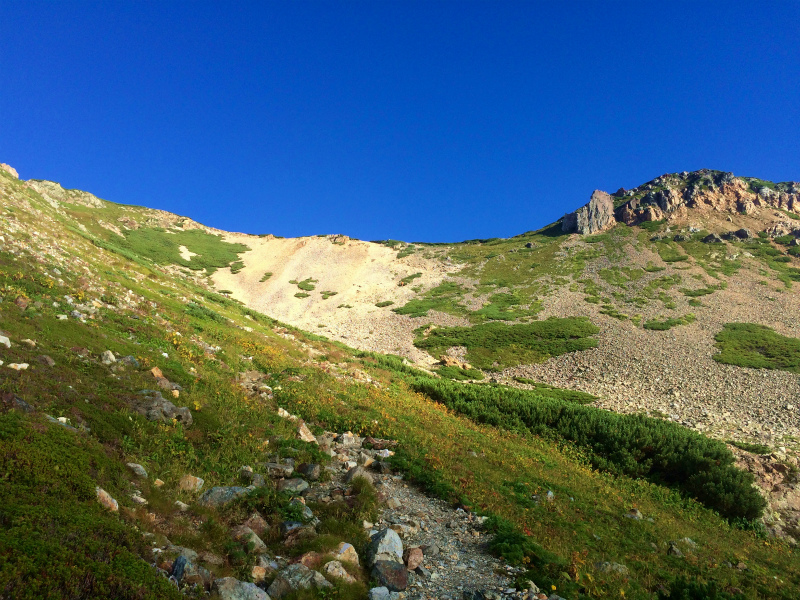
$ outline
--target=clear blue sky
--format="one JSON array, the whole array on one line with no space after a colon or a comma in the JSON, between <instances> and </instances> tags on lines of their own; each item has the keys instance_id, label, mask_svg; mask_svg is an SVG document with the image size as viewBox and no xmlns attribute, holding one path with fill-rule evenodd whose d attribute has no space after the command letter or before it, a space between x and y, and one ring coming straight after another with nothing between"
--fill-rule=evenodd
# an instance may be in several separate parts
<instances>
[{"instance_id":1,"label":"clear blue sky","mask_svg":"<svg viewBox=\"0 0 800 600\"><path fill-rule=\"evenodd\" d=\"M289 236L342 232L362 239L445 241L512 235L541 226L586 202L592 190L633 187L663 173L707 167L774 180L800 180L800 2L445 2L56 2L0 0L0 161L16 167L23 178L52 179L114 201L166 209L222 229Z\"/></svg>"}]
</instances>

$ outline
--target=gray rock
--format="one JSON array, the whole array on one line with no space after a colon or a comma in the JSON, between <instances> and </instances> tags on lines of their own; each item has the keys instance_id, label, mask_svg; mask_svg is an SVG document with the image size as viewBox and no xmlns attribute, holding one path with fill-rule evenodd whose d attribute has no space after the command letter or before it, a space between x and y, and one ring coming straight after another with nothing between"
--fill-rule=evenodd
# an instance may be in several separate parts
<instances>
[{"instance_id":1,"label":"gray rock","mask_svg":"<svg viewBox=\"0 0 800 600\"><path fill-rule=\"evenodd\" d=\"M562 224L562 230L566 233L578 233L584 235L597 233L613 227L617 222L614 216L613 198L605 192L596 189L592 194L589 203L572 213L565 215Z\"/></svg>"},{"instance_id":2,"label":"gray rock","mask_svg":"<svg viewBox=\"0 0 800 600\"><path fill-rule=\"evenodd\" d=\"M391 598L390 592L388 588L384 587L376 587L369 590L368 600L390 600Z\"/></svg>"},{"instance_id":3,"label":"gray rock","mask_svg":"<svg viewBox=\"0 0 800 600\"><path fill-rule=\"evenodd\" d=\"M700 240L704 243L723 243L723 242L722 238L718 235L713 233Z\"/></svg>"},{"instance_id":4,"label":"gray rock","mask_svg":"<svg viewBox=\"0 0 800 600\"><path fill-rule=\"evenodd\" d=\"M348 471L347 475L345 477L345 483L351 483L356 477L362 477L366 479L371 483L373 482L372 476L365 468L360 466L356 466Z\"/></svg>"},{"instance_id":5,"label":"gray rock","mask_svg":"<svg viewBox=\"0 0 800 600\"><path fill-rule=\"evenodd\" d=\"M46 355L41 355L36 358L36 360L38 363L48 367L54 367L56 363L50 356Z\"/></svg>"},{"instance_id":6,"label":"gray rock","mask_svg":"<svg viewBox=\"0 0 800 600\"><path fill-rule=\"evenodd\" d=\"M745 228L743 228L734 232L734 234L737 238L742 239L752 239L754 236L751 231Z\"/></svg>"},{"instance_id":7,"label":"gray rock","mask_svg":"<svg viewBox=\"0 0 800 600\"><path fill-rule=\"evenodd\" d=\"M134 474L147 480L148 476L147 472L142 465L134 463L127 463L127 465L131 470Z\"/></svg>"},{"instance_id":8,"label":"gray rock","mask_svg":"<svg viewBox=\"0 0 800 600\"><path fill-rule=\"evenodd\" d=\"M310 485L305 480L298 478L291 479L283 480L277 483L277 490L280 492L288 492L296 494L299 494L308 489Z\"/></svg>"},{"instance_id":9,"label":"gray rock","mask_svg":"<svg viewBox=\"0 0 800 600\"><path fill-rule=\"evenodd\" d=\"M15 409L27 413L31 413L36 412L34 408L20 397L14 394L8 393L0 395L0 406L4 412L6 410Z\"/></svg>"},{"instance_id":10,"label":"gray rock","mask_svg":"<svg viewBox=\"0 0 800 600\"><path fill-rule=\"evenodd\" d=\"M318 589L330 588L334 587L320 574L299 563L288 566L279 572L267 591L270 597L275 600L279 600L285 596L293 592L310 589L314 587Z\"/></svg>"},{"instance_id":11,"label":"gray rock","mask_svg":"<svg viewBox=\"0 0 800 600\"><path fill-rule=\"evenodd\" d=\"M129 366L139 369L140 365L138 361L134 356L129 355L121 358L119 361L122 365Z\"/></svg>"},{"instance_id":12,"label":"gray rock","mask_svg":"<svg viewBox=\"0 0 800 600\"><path fill-rule=\"evenodd\" d=\"M213 587L218 594L221 600L271 600L270 595L259 588L253 583L243 582L231 577L228 577L215 580Z\"/></svg>"},{"instance_id":13,"label":"gray rock","mask_svg":"<svg viewBox=\"0 0 800 600\"><path fill-rule=\"evenodd\" d=\"M314 519L314 515L312 510L300 500L295 498L289 503L291 507L292 506L298 507L302 512L302 516L305 521L310 521Z\"/></svg>"},{"instance_id":14,"label":"gray rock","mask_svg":"<svg viewBox=\"0 0 800 600\"><path fill-rule=\"evenodd\" d=\"M249 527L243 525L235 528L231 531L233 538L246 546L248 553L255 554L265 554L267 551L267 546L259 536Z\"/></svg>"},{"instance_id":15,"label":"gray rock","mask_svg":"<svg viewBox=\"0 0 800 600\"><path fill-rule=\"evenodd\" d=\"M683 553L677 545L673 542L671 542L669 548L667 552L668 555L679 557L683 557Z\"/></svg>"},{"instance_id":16,"label":"gray rock","mask_svg":"<svg viewBox=\"0 0 800 600\"><path fill-rule=\"evenodd\" d=\"M595 568L599 571L605 573L618 573L624 576L629 576L629 571L626 566L619 563L611 562L600 562L595 564Z\"/></svg>"},{"instance_id":17,"label":"gray rock","mask_svg":"<svg viewBox=\"0 0 800 600\"><path fill-rule=\"evenodd\" d=\"M245 495L250 491L246 488L237 486L225 487L216 486L203 493L198 500L198 504L209 507L219 507L229 503L232 501Z\"/></svg>"},{"instance_id":18,"label":"gray rock","mask_svg":"<svg viewBox=\"0 0 800 600\"><path fill-rule=\"evenodd\" d=\"M387 560L397 562L402 564L403 550L403 544L398 534L393 529L383 529L372 536L370 543L367 548L366 553L366 558L367 564L371 566L378 560Z\"/></svg>"},{"instance_id":19,"label":"gray rock","mask_svg":"<svg viewBox=\"0 0 800 600\"><path fill-rule=\"evenodd\" d=\"M187 427L191 425L193 420L189 409L185 407L177 407L170 401L162 397L161 392L149 390L144 390L142 393L146 394L145 399L137 404L136 411L145 416L148 420L169 423L174 419Z\"/></svg>"},{"instance_id":20,"label":"gray rock","mask_svg":"<svg viewBox=\"0 0 800 600\"><path fill-rule=\"evenodd\" d=\"M114 355L110 350L105 350L101 355L101 360L103 364L108 365L115 363L116 359Z\"/></svg>"},{"instance_id":21,"label":"gray rock","mask_svg":"<svg viewBox=\"0 0 800 600\"><path fill-rule=\"evenodd\" d=\"M9 338L5 336L0 336L0 345L4 346L8 349L10 349L11 348L11 344Z\"/></svg>"},{"instance_id":22,"label":"gray rock","mask_svg":"<svg viewBox=\"0 0 800 600\"><path fill-rule=\"evenodd\" d=\"M308 464L304 463L298 466L297 471L307 479L311 481L315 481L319 479L321 472L321 468L319 464L313 463Z\"/></svg>"}]
</instances>

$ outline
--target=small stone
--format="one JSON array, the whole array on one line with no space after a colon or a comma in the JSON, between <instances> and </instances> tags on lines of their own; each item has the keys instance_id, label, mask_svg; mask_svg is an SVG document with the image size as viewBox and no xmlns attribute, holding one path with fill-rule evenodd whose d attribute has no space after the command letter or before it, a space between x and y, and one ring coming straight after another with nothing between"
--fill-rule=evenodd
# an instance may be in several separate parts
<instances>
[{"instance_id":1,"label":"small stone","mask_svg":"<svg viewBox=\"0 0 800 600\"><path fill-rule=\"evenodd\" d=\"M268 523L264 519L259 513L255 512L249 516L247 520L242 524L247 527L248 527L255 532L259 536L264 534L264 533L269 527Z\"/></svg>"},{"instance_id":2,"label":"small stone","mask_svg":"<svg viewBox=\"0 0 800 600\"><path fill-rule=\"evenodd\" d=\"M9 338L5 336L0 336L0 345L2 345L9 349L11 348L11 344Z\"/></svg>"},{"instance_id":3,"label":"small stone","mask_svg":"<svg viewBox=\"0 0 800 600\"><path fill-rule=\"evenodd\" d=\"M259 583L263 582L266 578L267 572L267 568L260 566L256 565L252 567L250 576L254 583Z\"/></svg>"},{"instance_id":4,"label":"small stone","mask_svg":"<svg viewBox=\"0 0 800 600\"><path fill-rule=\"evenodd\" d=\"M157 478L154 482L154 485L158 488L162 487L164 485L164 481L161 481L163 480Z\"/></svg>"},{"instance_id":5,"label":"small stone","mask_svg":"<svg viewBox=\"0 0 800 600\"><path fill-rule=\"evenodd\" d=\"M100 504L104 507L112 512L118 512L119 508L118 503L111 495L100 487L96 487L96 492L97 498Z\"/></svg>"},{"instance_id":6,"label":"small stone","mask_svg":"<svg viewBox=\"0 0 800 600\"><path fill-rule=\"evenodd\" d=\"M401 505L400 501L393 497L387 500L387 506L391 509L397 509L401 507Z\"/></svg>"},{"instance_id":7,"label":"small stone","mask_svg":"<svg viewBox=\"0 0 800 600\"><path fill-rule=\"evenodd\" d=\"M116 359L113 353L109 350L105 350L101 355L101 360L104 365L109 365L115 363Z\"/></svg>"},{"instance_id":8,"label":"small stone","mask_svg":"<svg viewBox=\"0 0 800 600\"><path fill-rule=\"evenodd\" d=\"M295 563L280 571L275 579L267 590L269 597L273 600L278 600L296 591L311 589L312 587L321 588L332 588L333 586L320 574L299 563Z\"/></svg>"},{"instance_id":9,"label":"small stone","mask_svg":"<svg viewBox=\"0 0 800 600\"><path fill-rule=\"evenodd\" d=\"M678 546L674 543L670 543L669 550L668 548L667 554L673 556L679 557L683 557L683 553Z\"/></svg>"},{"instance_id":10,"label":"small stone","mask_svg":"<svg viewBox=\"0 0 800 600\"><path fill-rule=\"evenodd\" d=\"M9 363L8 368L18 371L28 370L29 365L28 363Z\"/></svg>"},{"instance_id":11,"label":"small stone","mask_svg":"<svg viewBox=\"0 0 800 600\"><path fill-rule=\"evenodd\" d=\"M127 465L135 475L142 478L147 479L148 475L145 469L142 465L134 463L127 463Z\"/></svg>"},{"instance_id":12,"label":"small stone","mask_svg":"<svg viewBox=\"0 0 800 600\"><path fill-rule=\"evenodd\" d=\"M185 512L189 510L190 506L187 504L180 501L175 501L175 506L177 506L181 512Z\"/></svg>"},{"instance_id":13,"label":"small stone","mask_svg":"<svg viewBox=\"0 0 800 600\"><path fill-rule=\"evenodd\" d=\"M179 482L179 489L183 491L195 492L200 490L204 484L204 479L187 474L183 476Z\"/></svg>"}]
</instances>

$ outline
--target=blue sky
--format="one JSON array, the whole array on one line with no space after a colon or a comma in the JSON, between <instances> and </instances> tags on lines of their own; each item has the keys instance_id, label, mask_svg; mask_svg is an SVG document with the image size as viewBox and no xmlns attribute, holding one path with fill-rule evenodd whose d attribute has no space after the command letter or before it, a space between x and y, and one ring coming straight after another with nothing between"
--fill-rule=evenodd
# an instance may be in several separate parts
<instances>
[{"instance_id":1,"label":"blue sky","mask_svg":"<svg viewBox=\"0 0 800 600\"><path fill-rule=\"evenodd\" d=\"M363 239L446 241L512 235L543 226L586 202L593 189L633 187L663 173L707 167L779 181L800 179L800 2L367 2L39 2L0 1L0 161L16 167L23 178L51 179L114 201L166 209L227 230L292 236L339 232Z\"/></svg>"}]
</instances>

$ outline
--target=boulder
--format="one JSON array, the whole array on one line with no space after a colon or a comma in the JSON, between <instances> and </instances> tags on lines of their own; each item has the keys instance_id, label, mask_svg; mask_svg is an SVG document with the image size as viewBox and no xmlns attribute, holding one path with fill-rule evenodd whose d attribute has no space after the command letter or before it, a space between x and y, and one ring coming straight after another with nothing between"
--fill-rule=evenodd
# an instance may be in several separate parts
<instances>
[{"instance_id":1,"label":"boulder","mask_svg":"<svg viewBox=\"0 0 800 600\"><path fill-rule=\"evenodd\" d=\"M404 591L408 585L408 571L403 564L392 560L376 560L370 573L381 585L386 587L389 591L399 592Z\"/></svg>"},{"instance_id":2,"label":"boulder","mask_svg":"<svg viewBox=\"0 0 800 600\"><path fill-rule=\"evenodd\" d=\"M368 565L372 565L379 560L384 560L393 561L402 564L403 552L403 544L398 534L391 529L383 529L372 536L366 551L366 559Z\"/></svg>"},{"instance_id":3,"label":"boulder","mask_svg":"<svg viewBox=\"0 0 800 600\"><path fill-rule=\"evenodd\" d=\"M250 491L246 488L236 486L224 487L220 486L216 486L205 492L198 500L198 504L209 507L220 507L225 505L240 497L245 495Z\"/></svg>"},{"instance_id":4,"label":"boulder","mask_svg":"<svg viewBox=\"0 0 800 600\"><path fill-rule=\"evenodd\" d=\"M355 467L350 469L345 477L345 483L351 483L355 478L362 477L366 479L371 483L373 482L372 476L365 468L360 466Z\"/></svg>"},{"instance_id":5,"label":"boulder","mask_svg":"<svg viewBox=\"0 0 800 600\"><path fill-rule=\"evenodd\" d=\"M249 516L247 520L242 524L247 527L248 527L255 532L259 536L263 535L264 533L269 527L268 523L265 520L259 513L255 512Z\"/></svg>"},{"instance_id":6,"label":"boulder","mask_svg":"<svg viewBox=\"0 0 800 600\"><path fill-rule=\"evenodd\" d=\"M0 335L0 345L4 346L8 349L10 349L11 348L11 344L9 338L5 336Z\"/></svg>"},{"instance_id":7,"label":"boulder","mask_svg":"<svg viewBox=\"0 0 800 600\"><path fill-rule=\"evenodd\" d=\"M270 586L267 591L271 599L278 600L296 591L312 589L312 587L321 589L334 587L322 575L299 563L295 563L287 567L280 571Z\"/></svg>"},{"instance_id":8,"label":"boulder","mask_svg":"<svg viewBox=\"0 0 800 600\"><path fill-rule=\"evenodd\" d=\"M305 442L317 444L316 438L310 430L305 424L306 423L301 422L298 429L298 435L301 440Z\"/></svg>"},{"instance_id":9,"label":"boulder","mask_svg":"<svg viewBox=\"0 0 800 600\"><path fill-rule=\"evenodd\" d=\"M220 600L271 600L270 596L265 592L252 583L240 581L232 577L223 578L215 580L213 588L219 596Z\"/></svg>"},{"instance_id":10,"label":"boulder","mask_svg":"<svg viewBox=\"0 0 800 600\"><path fill-rule=\"evenodd\" d=\"M596 190L592 193L589 203L572 213L565 215L562 224L562 230L566 233L592 234L604 231L614 226L617 222L614 216L614 205L612 197L604 191Z\"/></svg>"}]
</instances>

